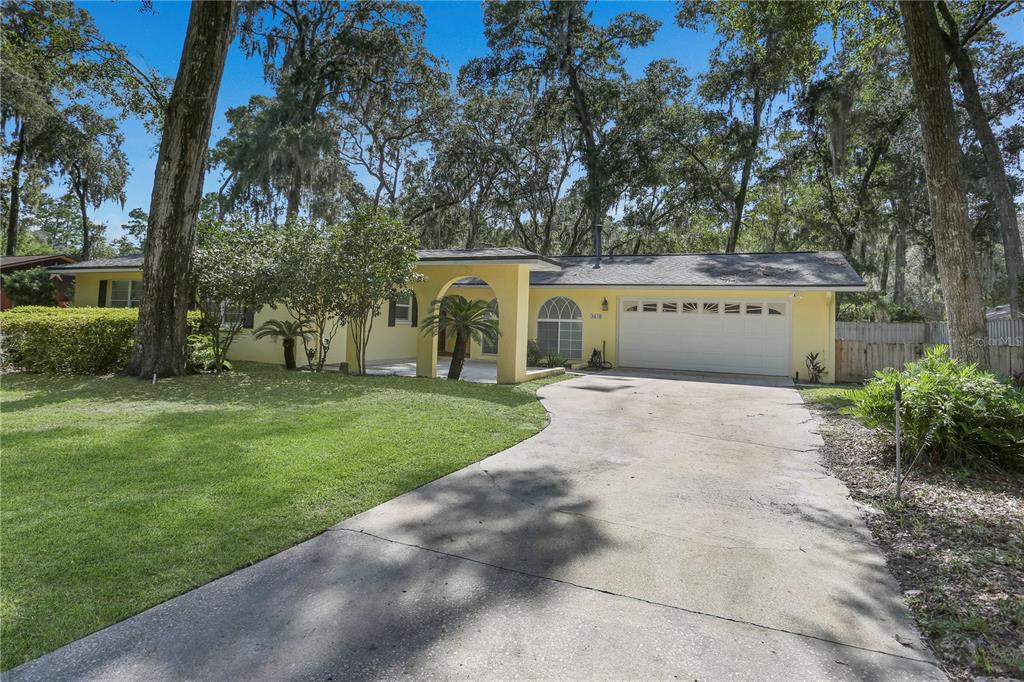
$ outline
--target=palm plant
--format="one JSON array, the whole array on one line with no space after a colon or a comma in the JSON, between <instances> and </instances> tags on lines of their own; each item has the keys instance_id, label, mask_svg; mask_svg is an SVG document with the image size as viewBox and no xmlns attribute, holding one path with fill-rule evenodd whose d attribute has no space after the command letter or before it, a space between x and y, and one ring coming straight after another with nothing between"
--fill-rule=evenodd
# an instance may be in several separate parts
<instances>
[{"instance_id":1,"label":"palm plant","mask_svg":"<svg viewBox=\"0 0 1024 682\"><path fill-rule=\"evenodd\" d=\"M447 336L454 336L456 340L447 377L450 380L459 380L471 339L481 343L485 340L496 342L499 332L497 319L488 301L482 300L469 300L459 295L451 295L432 302L437 309L437 313L429 316L421 322L423 334L436 334L443 330Z\"/></svg>"},{"instance_id":2,"label":"palm plant","mask_svg":"<svg viewBox=\"0 0 1024 682\"><path fill-rule=\"evenodd\" d=\"M296 370L295 348L297 339L307 339L313 332L305 320L268 320L254 331L254 338L258 339L267 338L273 338L282 340L286 370Z\"/></svg>"}]
</instances>

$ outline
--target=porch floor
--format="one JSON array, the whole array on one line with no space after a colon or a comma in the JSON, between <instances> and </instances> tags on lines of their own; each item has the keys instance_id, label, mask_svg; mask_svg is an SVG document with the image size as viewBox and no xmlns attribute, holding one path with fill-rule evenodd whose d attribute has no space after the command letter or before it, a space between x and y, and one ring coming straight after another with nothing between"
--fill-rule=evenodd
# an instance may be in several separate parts
<instances>
[{"instance_id":1,"label":"porch floor","mask_svg":"<svg viewBox=\"0 0 1024 682\"><path fill-rule=\"evenodd\" d=\"M461 380L477 383L489 383L493 384L497 382L497 367L495 363L469 359L465 362L461 376ZM398 361L393 363L371 364L366 368L367 375L398 376L416 377L416 359ZM527 380L538 378L556 373L549 368L527 367ZM443 356L438 358L437 365L437 376L442 378L447 376L451 358Z\"/></svg>"}]
</instances>

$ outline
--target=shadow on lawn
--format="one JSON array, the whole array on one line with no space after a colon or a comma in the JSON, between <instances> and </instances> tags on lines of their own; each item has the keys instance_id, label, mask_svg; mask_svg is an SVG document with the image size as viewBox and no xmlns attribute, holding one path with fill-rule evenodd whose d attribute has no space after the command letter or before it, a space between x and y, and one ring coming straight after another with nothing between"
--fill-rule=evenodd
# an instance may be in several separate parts
<instances>
[{"instance_id":1,"label":"shadow on lawn","mask_svg":"<svg viewBox=\"0 0 1024 682\"><path fill-rule=\"evenodd\" d=\"M523 629L532 612L558 596L564 603L566 588L516 570L502 570L499 566L516 567L539 557L538 571L551 571L608 547L610 541L586 514L593 504L572 494L571 484L544 466L503 475L502 486L508 489L530 488L529 504L490 484L482 471L474 485L441 486L444 524L417 517L407 519L391 529L396 537L414 536L416 547L350 530L334 529L250 567L152 609L8 673L5 680L111 677L120 675L150 679L358 679L454 673L448 665L453 656L467 663L466 674L485 673L511 654L505 664L513 667L524 643L513 638L545 638L549 634ZM413 492L429 504L438 491L431 486ZM445 551L456 543L472 555L470 560ZM568 510L575 513L538 512L538 506Z\"/></svg>"},{"instance_id":2,"label":"shadow on lawn","mask_svg":"<svg viewBox=\"0 0 1024 682\"><path fill-rule=\"evenodd\" d=\"M535 400L532 390L527 388L416 378L376 376L351 376L329 373L288 372L277 368L241 363L237 370L220 375L204 374L158 380L156 384L133 378L109 375L100 377L60 376L20 373L11 373L4 377L5 389L28 392L28 396L2 401L2 410L10 412L39 408L75 400L159 401L218 405L298 406L349 400L371 392L393 391L426 397L481 400L509 407L525 405Z\"/></svg>"}]
</instances>

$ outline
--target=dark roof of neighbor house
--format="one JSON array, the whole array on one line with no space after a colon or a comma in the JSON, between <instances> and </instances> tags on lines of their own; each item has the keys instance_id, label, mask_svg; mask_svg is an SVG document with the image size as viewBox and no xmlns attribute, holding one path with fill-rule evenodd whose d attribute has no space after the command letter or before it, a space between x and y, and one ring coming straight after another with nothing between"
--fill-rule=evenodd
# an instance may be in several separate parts
<instances>
[{"instance_id":1,"label":"dark roof of neighbor house","mask_svg":"<svg viewBox=\"0 0 1024 682\"><path fill-rule=\"evenodd\" d=\"M1009 304L1003 304L992 307L986 310L986 320L995 320L1010 319L1010 308Z\"/></svg>"},{"instance_id":2,"label":"dark roof of neighbor house","mask_svg":"<svg viewBox=\"0 0 1024 682\"><path fill-rule=\"evenodd\" d=\"M63 265L53 266L49 270L89 270L96 269L129 270L140 269L143 264L143 254L131 254L111 258L93 259L85 261Z\"/></svg>"},{"instance_id":3,"label":"dark roof of neighbor house","mask_svg":"<svg viewBox=\"0 0 1024 682\"><path fill-rule=\"evenodd\" d=\"M67 255L63 254L46 254L44 255L18 256L0 256L0 270L15 270L24 268L44 266L53 263L71 264L75 263L74 259Z\"/></svg>"},{"instance_id":4,"label":"dark roof of neighbor house","mask_svg":"<svg viewBox=\"0 0 1024 682\"><path fill-rule=\"evenodd\" d=\"M417 251L420 261L473 260L515 260L538 259L560 266L559 270L531 272L531 286L730 287L828 288L863 288L865 283L840 252L808 252L680 254L620 255L602 257L600 268L594 268L595 260L593 256L564 256L547 258L516 246L480 249L433 249ZM55 266L50 270L137 269L142 267L143 258L140 254ZM461 285L484 284L481 280L466 278Z\"/></svg>"},{"instance_id":5,"label":"dark roof of neighbor house","mask_svg":"<svg viewBox=\"0 0 1024 682\"><path fill-rule=\"evenodd\" d=\"M866 283L839 252L777 252L769 253L656 254L652 255L606 256L601 259L601 268L595 268L595 258L591 256L565 256L552 258L562 267L558 272L531 272L531 286L715 287L844 288L862 288ZM467 278L461 285L481 285L481 280Z\"/></svg>"}]
</instances>

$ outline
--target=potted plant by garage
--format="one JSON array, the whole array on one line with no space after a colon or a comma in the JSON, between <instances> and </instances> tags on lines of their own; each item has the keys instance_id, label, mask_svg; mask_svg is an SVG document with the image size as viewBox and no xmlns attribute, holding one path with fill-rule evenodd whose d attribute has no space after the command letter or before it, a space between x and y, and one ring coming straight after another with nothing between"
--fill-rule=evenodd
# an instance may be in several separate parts
<instances>
[{"instance_id":1,"label":"potted plant by garage","mask_svg":"<svg viewBox=\"0 0 1024 682\"><path fill-rule=\"evenodd\" d=\"M295 346L298 339L308 338L312 331L304 320L268 320L254 331L254 339L269 338L280 339L282 343L286 370L296 370Z\"/></svg>"}]
</instances>

